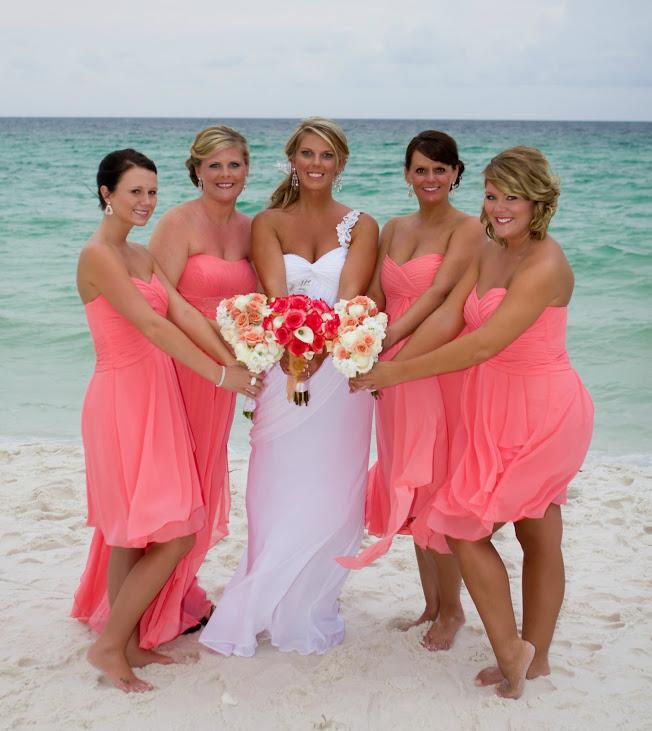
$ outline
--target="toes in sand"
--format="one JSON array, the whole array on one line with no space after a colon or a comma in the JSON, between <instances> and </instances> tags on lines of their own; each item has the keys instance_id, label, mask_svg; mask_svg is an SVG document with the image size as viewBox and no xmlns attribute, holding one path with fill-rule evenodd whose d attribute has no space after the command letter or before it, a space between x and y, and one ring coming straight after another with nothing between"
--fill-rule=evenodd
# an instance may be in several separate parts
<instances>
[{"instance_id":1,"label":"toes in sand","mask_svg":"<svg viewBox=\"0 0 652 731\"><path fill-rule=\"evenodd\" d=\"M440 617L435 621L424 635L422 639L421 644L427 649L431 651L438 651L447 650L451 648L457 633L465 622L464 615L455 614L448 617Z\"/></svg>"},{"instance_id":2,"label":"toes in sand","mask_svg":"<svg viewBox=\"0 0 652 731\"><path fill-rule=\"evenodd\" d=\"M123 652L112 648L104 648L96 642L89 650L87 654L88 661L111 681L115 687L125 692L144 692L152 690L153 686L139 678L134 674Z\"/></svg>"},{"instance_id":3,"label":"toes in sand","mask_svg":"<svg viewBox=\"0 0 652 731\"><path fill-rule=\"evenodd\" d=\"M502 669L504 678L497 686L496 690L496 694L504 698L517 699L522 695L525 683L527 672L532 662L535 652L534 646L530 643L523 640L519 640L519 645L512 660Z\"/></svg>"}]
</instances>

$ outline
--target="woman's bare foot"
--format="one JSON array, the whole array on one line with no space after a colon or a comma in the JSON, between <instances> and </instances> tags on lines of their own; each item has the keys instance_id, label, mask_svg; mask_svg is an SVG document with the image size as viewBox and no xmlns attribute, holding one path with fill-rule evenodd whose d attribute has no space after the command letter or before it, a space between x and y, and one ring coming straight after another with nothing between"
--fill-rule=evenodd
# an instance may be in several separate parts
<instances>
[{"instance_id":1,"label":"woman's bare foot","mask_svg":"<svg viewBox=\"0 0 652 731\"><path fill-rule=\"evenodd\" d=\"M117 649L104 647L99 640L88 649L87 658L90 663L108 677L115 687L125 692L144 692L152 690L153 686L139 678L134 674L123 652Z\"/></svg>"},{"instance_id":2,"label":"woman's bare foot","mask_svg":"<svg viewBox=\"0 0 652 731\"><path fill-rule=\"evenodd\" d=\"M476 676L474 681L476 686L486 686L495 685L503 681L504 677L498 666L490 666L480 671ZM531 680L541 676L546 676L550 674L550 668L548 659L540 660L535 656L526 674L526 679Z\"/></svg>"},{"instance_id":3,"label":"woman's bare foot","mask_svg":"<svg viewBox=\"0 0 652 731\"><path fill-rule=\"evenodd\" d=\"M438 607L431 609L427 605L422 614L417 619L413 620L402 618L395 618L390 623L391 628L400 630L401 631L406 631L412 628L420 625L426 622L433 622L437 619L438 613Z\"/></svg>"},{"instance_id":4,"label":"woman's bare foot","mask_svg":"<svg viewBox=\"0 0 652 731\"><path fill-rule=\"evenodd\" d=\"M128 662L131 667L143 667L150 664L157 664L168 665L176 662L172 657L152 650L148 650L138 647L128 647L125 654Z\"/></svg>"},{"instance_id":5,"label":"woman's bare foot","mask_svg":"<svg viewBox=\"0 0 652 731\"><path fill-rule=\"evenodd\" d=\"M436 651L447 650L451 648L454 642L455 637L460 628L465 622L464 612L460 610L448 615L440 614L439 618L434 622L422 638L421 643L425 648L431 651Z\"/></svg>"},{"instance_id":6,"label":"woman's bare foot","mask_svg":"<svg viewBox=\"0 0 652 731\"><path fill-rule=\"evenodd\" d=\"M531 643L519 639L513 656L509 662L505 663L502 669L503 679L497 686L496 691L497 695L504 698L517 699L522 695L525 683L527 672L531 664L535 654L535 647Z\"/></svg>"}]
</instances>

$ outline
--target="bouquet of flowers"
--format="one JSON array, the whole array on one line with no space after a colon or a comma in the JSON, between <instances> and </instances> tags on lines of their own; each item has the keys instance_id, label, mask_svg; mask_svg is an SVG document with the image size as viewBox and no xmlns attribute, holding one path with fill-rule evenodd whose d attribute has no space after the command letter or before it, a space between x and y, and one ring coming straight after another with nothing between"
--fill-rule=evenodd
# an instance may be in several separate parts
<instances>
[{"instance_id":1,"label":"bouquet of flowers","mask_svg":"<svg viewBox=\"0 0 652 731\"><path fill-rule=\"evenodd\" d=\"M339 318L324 300L314 300L304 295L290 295L273 299L270 303L271 313L266 317L263 325L275 338L277 343L289 353L289 373L287 390L288 400L298 405L307 405L309 401L309 391L306 383L297 381L307 363L324 350L329 351L338 330Z\"/></svg>"},{"instance_id":2,"label":"bouquet of flowers","mask_svg":"<svg viewBox=\"0 0 652 731\"><path fill-rule=\"evenodd\" d=\"M387 315L380 311L373 300L365 296L358 296L351 300L341 300L335 305L334 309L339 318L340 323L336 339L333 344L332 357L335 368L348 378L367 373L377 361L382 348L382 342L386 334L387 322ZM380 396L379 391L371 391L375 399Z\"/></svg>"},{"instance_id":3,"label":"bouquet of flowers","mask_svg":"<svg viewBox=\"0 0 652 731\"><path fill-rule=\"evenodd\" d=\"M284 351L272 332L264 324L271 311L266 296L257 292L245 295L238 295L224 300L217 306L216 317L223 338L233 349L236 359L247 367L252 373L257 374L267 370L282 357ZM244 402L243 413L245 417L252 419L256 401L248 397Z\"/></svg>"}]
</instances>

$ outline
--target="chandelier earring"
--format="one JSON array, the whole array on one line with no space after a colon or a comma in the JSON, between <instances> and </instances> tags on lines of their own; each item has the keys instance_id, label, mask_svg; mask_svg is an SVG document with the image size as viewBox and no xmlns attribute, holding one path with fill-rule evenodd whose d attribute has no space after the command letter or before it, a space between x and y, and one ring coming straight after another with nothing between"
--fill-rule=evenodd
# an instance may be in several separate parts
<instances>
[{"instance_id":1,"label":"chandelier earring","mask_svg":"<svg viewBox=\"0 0 652 731\"><path fill-rule=\"evenodd\" d=\"M294 190L299 188L299 179L295 168L292 168L291 179L291 186Z\"/></svg>"},{"instance_id":2,"label":"chandelier earring","mask_svg":"<svg viewBox=\"0 0 652 731\"><path fill-rule=\"evenodd\" d=\"M203 191L204 187L203 180L200 178L198 178L197 186L199 190Z\"/></svg>"},{"instance_id":3,"label":"chandelier earring","mask_svg":"<svg viewBox=\"0 0 652 731\"><path fill-rule=\"evenodd\" d=\"M342 189L342 176L341 172L338 172L334 179L334 183L333 186L336 192L339 193Z\"/></svg>"},{"instance_id":4,"label":"chandelier earring","mask_svg":"<svg viewBox=\"0 0 652 731\"><path fill-rule=\"evenodd\" d=\"M412 184L407 183L407 192L408 198L412 198L414 195L414 190Z\"/></svg>"},{"instance_id":5,"label":"chandelier earring","mask_svg":"<svg viewBox=\"0 0 652 731\"><path fill-rule=\"evenodd\" d=\"M108 217L113 215L113 209L110 203L110 202L107 201L104 210L104 215Z\"/></svg>"}]
</instances>

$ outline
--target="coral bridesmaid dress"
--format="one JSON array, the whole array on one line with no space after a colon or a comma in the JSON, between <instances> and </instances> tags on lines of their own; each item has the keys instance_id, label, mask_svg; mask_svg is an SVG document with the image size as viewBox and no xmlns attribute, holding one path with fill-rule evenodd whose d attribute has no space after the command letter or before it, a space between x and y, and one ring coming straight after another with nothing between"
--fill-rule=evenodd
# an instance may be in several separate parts
<instances>
[{"instance_id":1,"label":"coral bridesmaid dress","mask_svg":"<svg viewBox=\"0 0 652 731\"><path fill-rule=\"evenodd\" d=\"M378 458L369 473L366 501L366 526L369 533L383 537L354 558L343 558L340 562L348 568L362 568L386 553L397 533L411 533L410 529L406 524L418 511L432 490L441 485L446 475L448 456L447 426L442 394L437 376L384 389L375 407L377 448ZM417 257L399 265L388 255L384 258L381 271L381 283L386 299L386 310L390 323L397 321L431 285L444 258L442 254L428 254ZM404 340L396 344L381 356L382 360L391 360L404 344Z\"/></svg>"},{"instance_id":2,"label":"coral bridesmaid dress","mask_svg":"<svg viewBox=\"0 0 652 731\"><path fill-rule=\"evenodd\" d=\"M565 347L567 307L548 307L526 331L493 358L465 372L460 409L460 425L453 438L452 453L455 464L443 486L433 494L430 504L424 507L413 524L413 532L420 545L429 545L442 553L450 553L444 535L467 540L477 540L490 535L495 523L514 522L524 518L542 518L550 504L565 504L567 485L581 467L590 443L593 427L593 406L591 398L569 360ZM473 290L465 302L464 315L469 330L480 328L500 304L506 292L505 288L492 288L481 297Z\"/></svg>"},{"instance_id":3,"label":"coral bridesmaid dress","mask_svg":"<svg viewBox=\"0 0 652 731\"><path fill-rule=\"evenodd\" d=\"M85 450L89 525L95 527L87 564L74 600L72 615L100 632L108 616L107 580L108 562L112 546L146 548L151 542L165 542L174 538L195 533L205 524L205 509L193 453L194 447L172 359L150 342L101 295L84 307L96 350L96 367L87 390L82 411L82 435ZM171 639L198 620L184 615L181 610L191 558L187 555L179 564L168 581L144 614L140 623L140 646L150 648ZM131 279L156 312L164 316L168 305L167 292L154 274L149 283L136 278Z\"/></svg>"},{"instance_id":4,"label":"coral bridesmaid dress","mask_svg":"<svg viewBox=\"0 0 652 731\"><path fill-rule=\"evenodd\" d=\"M234 415L235 393L216 387L181 363L174 361L190 427L195 443L195 455L206 512L206 524L199 532L189 560L189 575L195 577L209 549L228 534L228 522L230 506L230 489L227 456L227 443ZM198 254L189 257L177 287L180 294L206 317L214 319L217 306L222 299L255 291L256 277L248 259L230 261L212 255ZM185 595L183 610L192 617L203 618L210 614L211 602L194 577Z\"/></svg>"}]
</instances>

